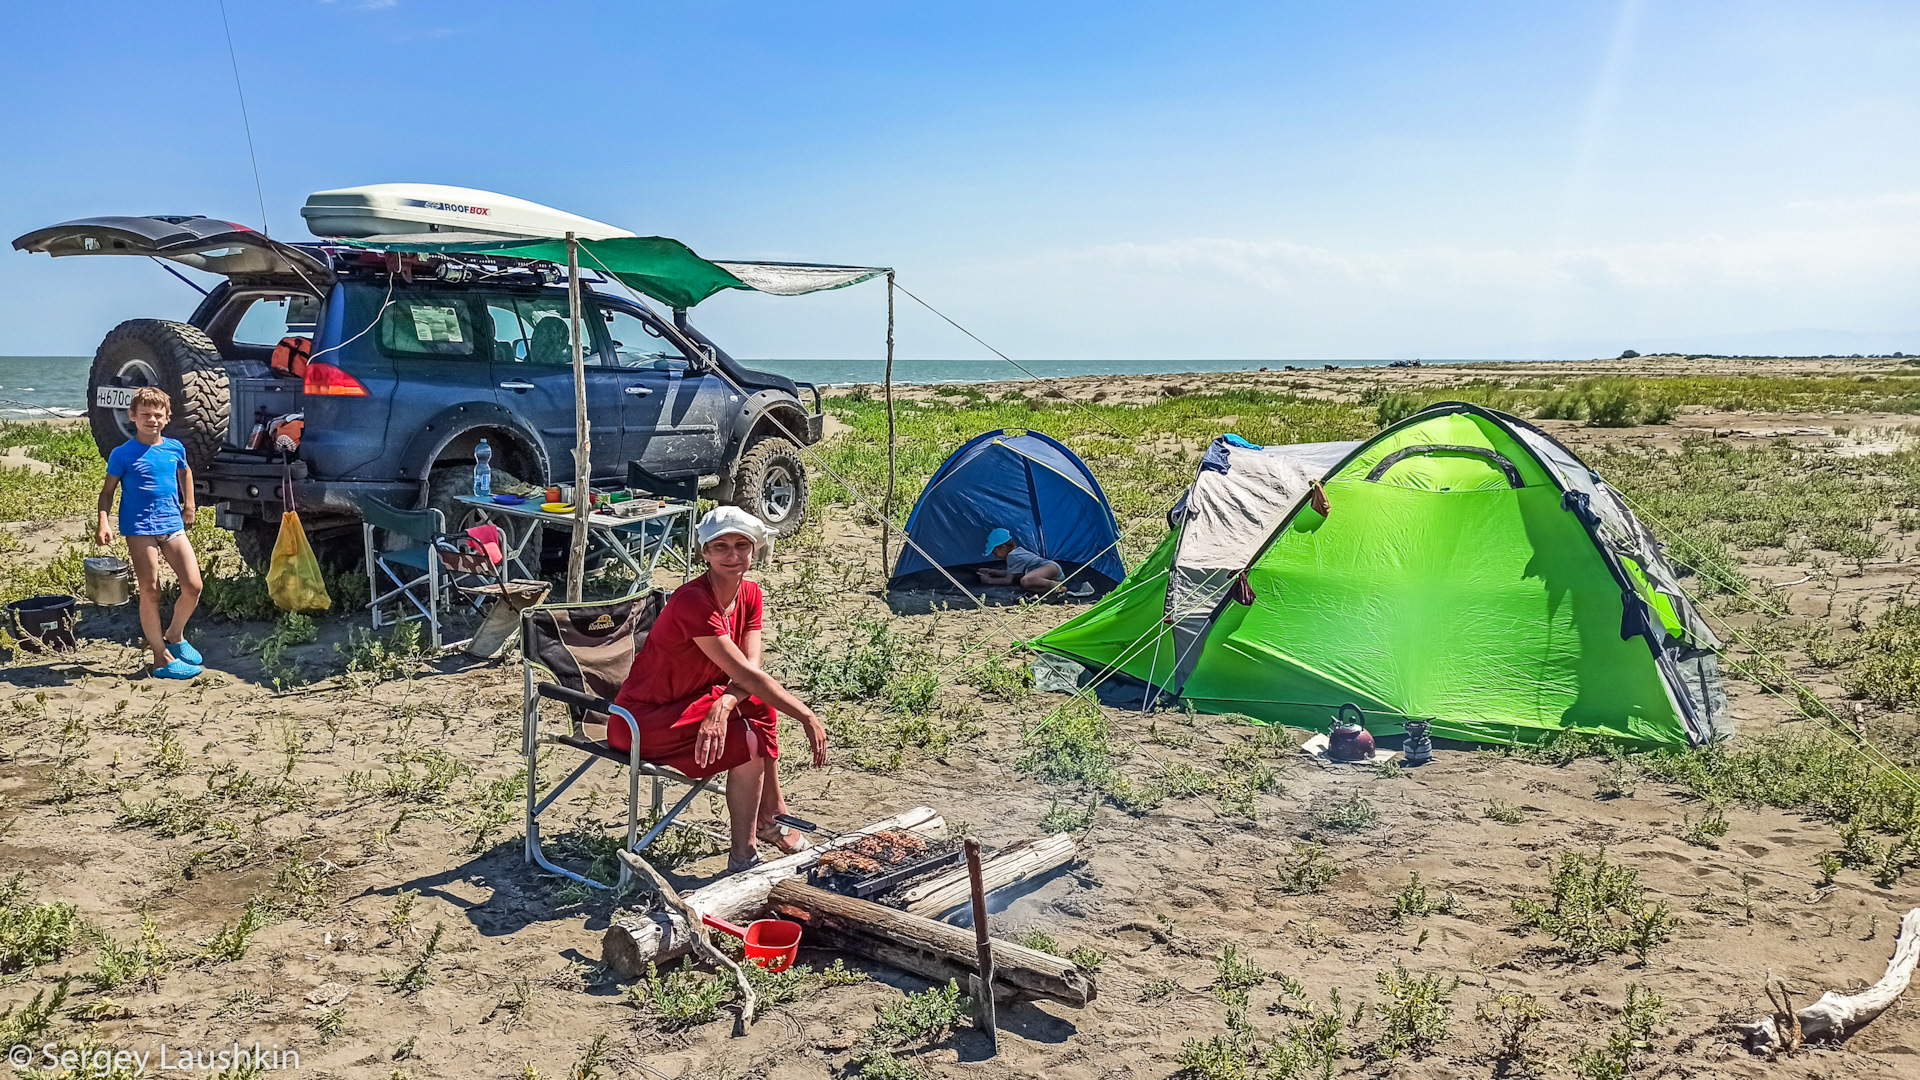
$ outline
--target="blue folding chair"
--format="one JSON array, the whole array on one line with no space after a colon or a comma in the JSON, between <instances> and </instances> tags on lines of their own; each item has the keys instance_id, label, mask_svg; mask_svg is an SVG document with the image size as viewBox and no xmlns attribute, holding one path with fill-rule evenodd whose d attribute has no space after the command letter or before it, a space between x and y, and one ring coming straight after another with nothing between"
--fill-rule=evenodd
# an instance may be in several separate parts
<instances>
[{"instance_id":1,"label":"blue folding chair","mask_svg":"<svg viewBox=\"0 0 1920 1080\"><path fill-rule=\"evenodd\" d=\"M442 599L452 583L452 575L445 573L436 544L445 534L445 520L439 509L401 510L371 496L358 499L362 520L370 594L369 609L374 629L419 619L428 621L430 641L435 649L460 646L466 642L444 643L442 639ZM398 610L397 617L388 618L383 609L390 606Z\"/></svg>"}]
</instances>

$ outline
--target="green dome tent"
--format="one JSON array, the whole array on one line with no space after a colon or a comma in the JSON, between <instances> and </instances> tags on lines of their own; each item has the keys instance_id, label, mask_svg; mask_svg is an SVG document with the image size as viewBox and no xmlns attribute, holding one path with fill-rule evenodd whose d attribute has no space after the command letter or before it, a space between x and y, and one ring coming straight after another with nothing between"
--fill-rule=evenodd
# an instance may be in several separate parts
<instances>
[{"instance_id":1,"label":"green dome tent","mask_svg":"<svg viewBox=\"0 0 1920 1080\"><path fill-rule=\"evenodd\" d=\"M1468 404L1444 402L1392 426L1365 443L1261 448L1226 435L1211 446L1194 484L1169 514L1170 532L1154 553L1105 600L1030 643L1041 652L1083 664L1098 679L1121 675L1206 713L1243 713L1259 720L1324 731L1341 703L1359 704L1376 734L1397 734L1406 719L1426 719L1435 735L1476 742L1529 743L1563 730L1603 735L1645 746L1693 746L1732 732L1716 659L1717 640L1681 591L1656 542L1619 495L1555 439L1512 416ZM1324 518L1305 504L1309 484L1323 477L1331 509Z\"/></svg>"}]
</instances>

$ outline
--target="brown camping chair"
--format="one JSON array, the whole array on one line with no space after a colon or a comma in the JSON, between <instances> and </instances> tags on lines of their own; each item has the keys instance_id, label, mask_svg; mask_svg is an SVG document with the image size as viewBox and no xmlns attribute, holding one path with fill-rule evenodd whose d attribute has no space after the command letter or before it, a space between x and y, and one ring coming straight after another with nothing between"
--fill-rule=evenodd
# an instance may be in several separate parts
<instances>
[{"instance_id":1,"label":"brown camping chair","mask_svg":"<svg viewBox=\"0 0 1920 1080\"><path fill-rule=\"evenodd\" d=\"M703 790L725 791L718 778L696 779L640 758L637 725L630 713L612 702L664 604L668 593L657 589L610 601L531 606L522 612L523 672L523 747L527 771L526 860L554 873L599 888L607 887L548 861L540 845L538 817L599 760L629 767L626 849L638 853L646 849ZM541 799L538 792L537 759L542 743L570 748L586 755L585 760ZM567 704L571 723L566 734L539 731L542 698ZM630 750L616 750L603 738L593 738L586 726L627 723L631 735ZM644 836L639 835L639 784L643 774L652 779L651 826ZM666 781L689 785L688 792L663 813ZM623 862L619 882L624 886L630 875Z\"/></svg>"}]
</instances>

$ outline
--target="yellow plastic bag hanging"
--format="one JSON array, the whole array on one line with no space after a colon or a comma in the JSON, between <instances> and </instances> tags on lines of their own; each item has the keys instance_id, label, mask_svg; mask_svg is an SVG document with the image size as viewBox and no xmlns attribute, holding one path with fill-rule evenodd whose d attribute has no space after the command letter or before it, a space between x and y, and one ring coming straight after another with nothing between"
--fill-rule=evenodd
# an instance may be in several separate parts
<instances>
[{"instance_id":1,"label":"yellow plastic bag hanging","mask_svg":"<svg viewBox=\"0 0 1920 1080\"><path fill-rule=\"evenodd\" d=\"M325 587L320 565L307 539L297 513L288 511L283 513L282 522L267 575L268 592L276 606L287 612L321 611L331 608L331 599Z\"/></svg>"}]
</instances>

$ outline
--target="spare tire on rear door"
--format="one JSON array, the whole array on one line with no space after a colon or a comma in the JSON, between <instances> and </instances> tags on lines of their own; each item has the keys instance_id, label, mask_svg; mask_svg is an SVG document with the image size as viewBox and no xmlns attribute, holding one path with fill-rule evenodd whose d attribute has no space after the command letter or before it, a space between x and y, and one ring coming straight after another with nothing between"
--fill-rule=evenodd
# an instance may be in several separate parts
<instances>
[{"instance_id":1,"label":"spare tire on rear door","mask_svg":"<svg viewBox=\"0 0 1920 1080\"><path fill-rule=\"evenodd\" d=\"M103 457L135 434L125 401L140 386L155 386L167 393L172 403L172 419L164 433L183 443L191 468L204 468L227 439L230 402L228 375L212 342L203 331L189 324L160 320L140 319L125 321L108 333L97 351L88 380L88 411L92 433ZM102 389L109 400L102 405Z\"/></svg>"}]
</instances>

